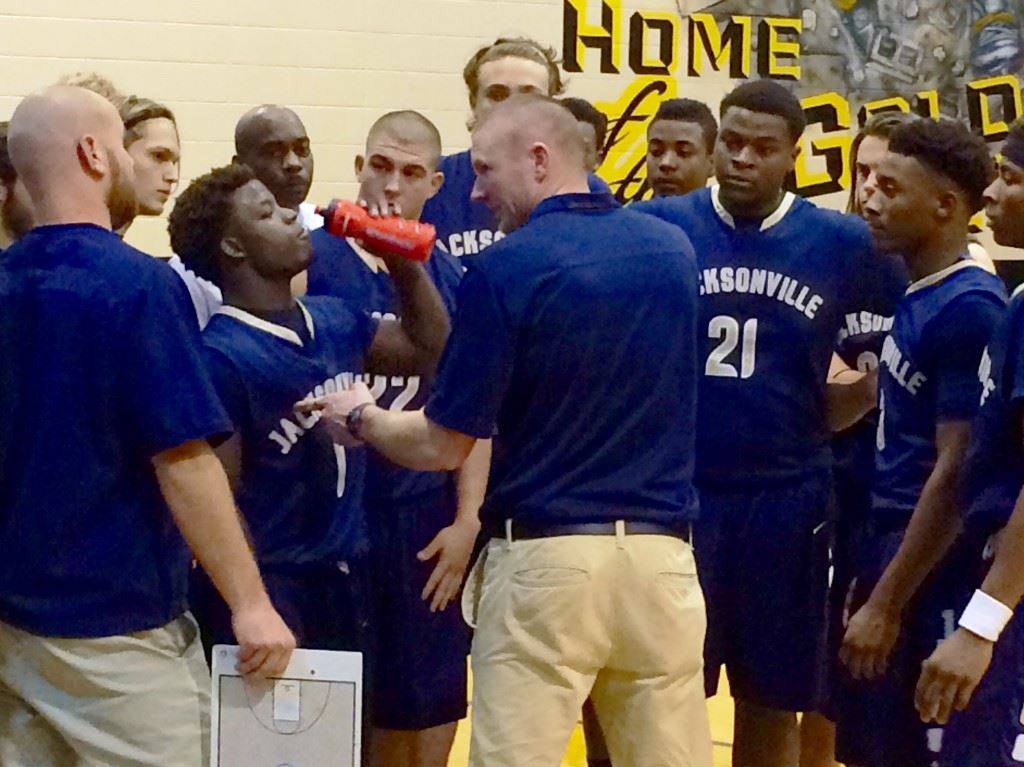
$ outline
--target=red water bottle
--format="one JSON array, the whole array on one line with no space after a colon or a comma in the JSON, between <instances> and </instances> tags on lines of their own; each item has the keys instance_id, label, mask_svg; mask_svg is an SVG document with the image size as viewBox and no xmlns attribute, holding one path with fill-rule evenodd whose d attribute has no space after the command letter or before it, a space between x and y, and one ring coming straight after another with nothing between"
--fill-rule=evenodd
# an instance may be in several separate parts
<instances>
[{"instance_id":1,"label":"red water bottle","mask_svg":"<svg viewBox=\"0 0 1024 767\"><path fill-rule=\"evenodd\" d=\"M324 227L331 235L356 238L363 241L372 249L393 253L413 261L424 261L429 258L436 238L435 227L429 224L408 220L397 216L371 217L364 208L351 201L335 199L327 207L318 207L315 212L324 218Z\"/></svg>"}]
</instances>

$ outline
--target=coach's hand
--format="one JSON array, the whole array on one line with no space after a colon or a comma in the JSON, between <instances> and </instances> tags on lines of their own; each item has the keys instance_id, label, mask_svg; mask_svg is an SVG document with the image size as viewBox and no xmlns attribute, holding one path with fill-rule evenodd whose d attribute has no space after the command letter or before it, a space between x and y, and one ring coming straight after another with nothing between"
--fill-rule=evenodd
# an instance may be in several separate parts
<instances>
[{"instance_id":1,"label":"coach's hand","mask_svg":"<svg viewBox=\"0 0 1024 767\"><path fill-rule=\"evenodd\" d=\"M438 561L423 590L421 597L424 602L432 598L430 612L444 610L450 602L454 600L460 591L465 573L480 527L479 520L468 517L464 519L458 519L451 525L441 530L427 546L416 555L421 563L438 556Z\"/></svg>"},{"instance_id":2,"label":"coach's hand","mask_svg":"<svg viewBox=\"0 0 1024 767\"><path fill-rule=\"evenodd\" d=\"M320 413L322 422L335 442L344 446L351 447L361 444L349 431L347 425L348 414L359 404L374 404L374 399L364 382L356 382L351 388L322 396L301 401L295 404L295 411L306 414L316 412Z\"/></svg>"},{"instance_id":3,"label":"coach's hand","mask_svg":"<svg viewBox=\"0 0 1024 767\"><path fill-rule=\"evenodd\" d=\"M900 614L873 603L870 599L851 618L844 637L840 657L854 679L873 679L885 673L889 656L900 632Z\"/></svg>"},{"instance_id":4,"label":"coach's hand","mask_svg":"<svg viewBox=\"0 0 1024 767\"><path fill-rule=\"evenodd\" d=\"M980 637L963 628L958 628L951 636L944 640L922 666L922 672L916 688L915 703L922 721L946 724L953 711L965 709L992 660L994 643Z\"/></svg>"},{"instance_id":5,"label":"coach's hand","mask_svg":"<svg viewBox=\"0 0 1024 767\"><path fill-rule=\"evenodd\" d=\"M237 669L241 674L264 678L280 676L284 673L296 644L295 638L268 598L261 603L238 610L232 614L232 625L239 648Z\"/></svg>"}]
</instances>

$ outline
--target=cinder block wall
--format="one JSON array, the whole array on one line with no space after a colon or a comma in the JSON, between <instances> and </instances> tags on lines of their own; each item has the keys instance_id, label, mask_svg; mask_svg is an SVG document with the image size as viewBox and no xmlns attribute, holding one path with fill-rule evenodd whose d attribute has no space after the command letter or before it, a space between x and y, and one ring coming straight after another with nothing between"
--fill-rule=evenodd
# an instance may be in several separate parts
<instances>
[{"instance_id":1,"label":"cinder block wall","mask_svg":"<svg viewBox=\"0 0 1024 767\"><path fill-rule=\"evenodd\" d=\"M438 124L448 151L466 147L468 106L461 78L462 67L475 48L501 34L527 34L561 48L563 0L293 0L222 0L181 0L143 4L135 0L0 0L0 119L8 119L20 97L74 70L97 71L110 77L121 90L166 102L178 116L183 143L182 182L231 159L234 123L249 107L262 103L281 103L293 107L306 122L317 162L312 199L354 194L352 162L373 119L389 109L420 109ZM151 253L169 253L163 219L139 219L128 239ZM607 77L593 76L589 93L579 90L588 77L573 76L574 93L591 97L616 90ZM673 8L672 0L659 3Z\"/></svg>"}]
</instances>

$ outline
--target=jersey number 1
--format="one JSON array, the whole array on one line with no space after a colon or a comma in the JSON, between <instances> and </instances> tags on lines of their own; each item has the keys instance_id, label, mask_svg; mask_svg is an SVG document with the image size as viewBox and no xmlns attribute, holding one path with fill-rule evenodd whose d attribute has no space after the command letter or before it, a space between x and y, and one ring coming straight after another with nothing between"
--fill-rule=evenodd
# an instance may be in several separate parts
<instances>
[{"instance_id":1,"label":"jersey number 1","mask_svg":"<svg viewBox=\"0 0 1024 767\"><path fill-rule=\"evenodd\" d=\"M758 321L755 317L744 322L741 330L738 320L725 314L713 318L708 325L708 339L720 339L718 346L711 351L706 362L705 375L715 377L748 379L753 375L755 368L756 342ZM733 353L737 346L741 346L739 370L726 360Z\"/></svg>"}]
</instances>

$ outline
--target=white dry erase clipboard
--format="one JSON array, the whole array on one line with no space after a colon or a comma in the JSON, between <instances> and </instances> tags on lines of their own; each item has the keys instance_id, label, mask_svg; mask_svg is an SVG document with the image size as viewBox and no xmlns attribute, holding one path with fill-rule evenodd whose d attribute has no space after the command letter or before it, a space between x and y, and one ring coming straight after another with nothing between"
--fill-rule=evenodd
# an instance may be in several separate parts
<instances>
[{"instance_id":1,"label":"white dry erase clipboard","mask_svg":"<svg viewBox=\"0 0 1024 767\"><path fill-rule=\"evenodd\" d=\"M362 657L359 653L296 649L284 674L280 678L265 680L243 679L236 669L237 645L215 645L212 654L211 767L360 767L362 674Z\"/></svg>"}]
</instances>

